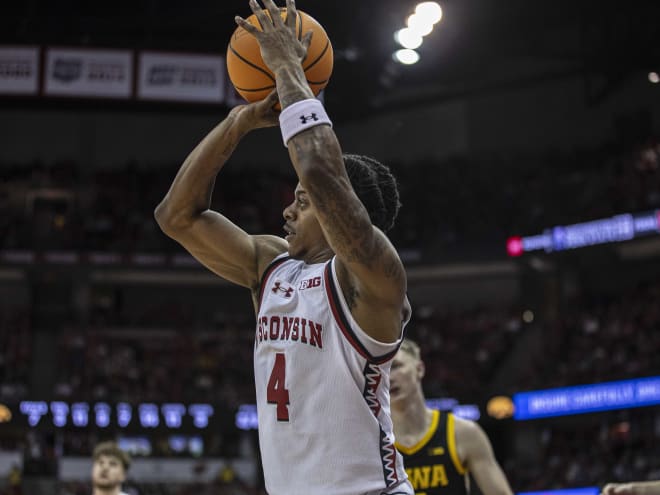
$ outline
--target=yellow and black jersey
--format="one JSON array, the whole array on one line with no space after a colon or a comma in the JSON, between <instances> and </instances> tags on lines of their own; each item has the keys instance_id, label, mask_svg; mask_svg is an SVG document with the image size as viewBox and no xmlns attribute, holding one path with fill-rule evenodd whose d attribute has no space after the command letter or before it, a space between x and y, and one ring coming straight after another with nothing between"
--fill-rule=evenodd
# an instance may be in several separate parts
<instances>
[{"instance_id":1,"label":"yellow and black jersey","mask_svg":"<svg viewBox=\"0 0 660 495\"><path fill-rule=\"evenodd\" d=\"M466 476L466 469L462 464L457 454L454 428L455 422L453 414L434 410L430 427L420 441L412 447L406 447L396 443L396 447L403 456L405 469L416 495L467 495Z\"/></svg>"}]
</instances>

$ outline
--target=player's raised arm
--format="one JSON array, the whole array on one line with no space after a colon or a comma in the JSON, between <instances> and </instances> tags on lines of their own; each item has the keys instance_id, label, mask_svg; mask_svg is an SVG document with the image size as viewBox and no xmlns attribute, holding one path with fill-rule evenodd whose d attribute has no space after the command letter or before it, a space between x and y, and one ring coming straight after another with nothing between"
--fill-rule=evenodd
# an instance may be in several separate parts
<instances>
[{"instance_id":1,"label":"player's raised arm","mask_svg":"<svg viewBox=\"0 0 660 495\"><path fill-rule=\"evenodd\" d=\"M274 91L263 101L237 107L196 146L183 163L168 192L155 211L156 220L163 231L181 244L197 259L212 271L224 278L239 285L255 290L264 267L278 254L286 250L286 243L283 239L272 236L251 236L220 213L210 210L211 198L217 174L228 160L241 138L248 132L257 128L277 125L277 113L272 109L278 98Z\"/></svg>"},{"instance_id":2,"label":"player's raised arm","mask_svg":"<svg viewBox=\"0 0 660 495\"><path fill-rule=\"evenodd\" d=\"M375 310L400 314L405 297L406 279L402 263L395 249L381 230L375 227L363 203L356 194L349 179L346 168L352 164L345 163L334 133L328 126L318 126L296 136L289 141L289 152L299 177L302 188L307 191L327 240L338 258L337 269L343 287L351 286L349 303L355 302L354 313L367 333L373 326L359 315L361 302L366 314ZM400 328L393 328L380 335L371 335L383 341L395 340L400 334ZM346 157L347 160L365 160L366 157ZM388 198L381 198L384 205ZM372 169L373 174L379 173Z\"/></svg>"},{"instance_id":3,"label":"player's raised arm","mask_svg":"<svg viewBox=\"0 0 660 495\"><path fill-rule=\"evenodd\" d=\"M276 77L277 90L282 108L280 126L302 189L312 205L328 243L337 257L337 272L342 290L358 323L371 336L384 342L392 342L400 337L402 316L405 302L406 278L402 263L396 251L381 230L375 228L367 210L356 194L348 175L339 143L321 103L315 99L306 79L301 63L310 41L309 33L299 42L295 31L296 10L293 0L287 0L287 16L283 21L273 0L262 1L270 16L253 0L249 4L264 30L259 30L238 16L237 23L256 37L260 45L263 59ZM378 172L371 169L369 181L378 183ZM388 200L382 196L376 200L384 203ZM371 162L364 167L371 168Z\"/></svg>"}]
</instances>

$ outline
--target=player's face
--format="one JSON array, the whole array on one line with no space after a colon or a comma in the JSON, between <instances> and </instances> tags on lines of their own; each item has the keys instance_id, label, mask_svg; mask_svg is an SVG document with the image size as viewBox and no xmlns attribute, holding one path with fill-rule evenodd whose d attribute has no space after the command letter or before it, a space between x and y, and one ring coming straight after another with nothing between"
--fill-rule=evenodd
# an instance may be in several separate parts
<instances>
[{"instance_id":1,"label":"player's face","mask_svg":"<svg viewBox=\"0 0 660 495\"><path fill-rule=\"evenodd\" d=\"M420 384L423 373L423 367L422 363L409 353L402 350L399 350L393 359L390 372L390 399L393 404L400 401L405 401L416 389Z\"/></svg>"},{"instance_id":2,"label":"player's face","mask_svg":"<svg viewBox=\"0 0 660 495\"><path fill-rule=\"evenodd\" d=\"M106 455L100 455L94 462L92 470L92 481L94 487L107 490L120 486L125 480L125 470L121 461L117 457Z\"/></svg>"},{"instance_id":3,"label":"player's face","mask_svg":"<svg viewBox=\"0 0 660 495\"><path fill-rule=\"evenodd\" d=\"M306 191L298 183L294 195L294 201L284 209L283 214L286 221L284 228L286 234L285 238L289 244L289 253L291 257L298 259L310 259L330 249L324 235Z\"/></svg>"}]
</instances>

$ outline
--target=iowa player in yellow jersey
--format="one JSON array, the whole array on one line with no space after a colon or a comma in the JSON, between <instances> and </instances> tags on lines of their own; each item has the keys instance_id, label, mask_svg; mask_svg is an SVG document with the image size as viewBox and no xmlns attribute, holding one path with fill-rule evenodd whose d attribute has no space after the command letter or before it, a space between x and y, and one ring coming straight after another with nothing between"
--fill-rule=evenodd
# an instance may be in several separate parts
<instances>
[{"instance_id":1,"label":"iowa player in yellow jersey","mask_svg":"<svg viewBox=\"0 0 660 495\"><path fill-rule=\"evenodd\" d=\"M472 475L482 493L486 495L512 495L512 491L503 472L494 456L491 444L481 427L474 422L457 418L453 414L429 409L426 405L422 385L425 369L418 344L405 338L393 360L390 375L391 409L397 448L404 458L405 469L417 495L467 495L469 491L468 473Z\"/></svg>"}]
</instances>

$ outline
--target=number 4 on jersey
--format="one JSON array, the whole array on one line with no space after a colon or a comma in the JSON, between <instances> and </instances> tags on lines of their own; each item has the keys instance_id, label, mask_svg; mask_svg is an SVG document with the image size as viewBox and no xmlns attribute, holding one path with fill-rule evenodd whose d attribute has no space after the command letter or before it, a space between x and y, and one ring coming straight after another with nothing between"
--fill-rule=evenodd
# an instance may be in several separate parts
<instances>
[{"instance_id":1,"label":"number 4 on jersey","mask_svg":"<svg viewBox=\"0 0 660 495\"><path fill-rule=\"evenodd\" d=\"M267 401L268 403L277 405L276 411L278 421L289 421L289 414L288 410L289 400L289 392L285 387L285 378L286 362L284 353L277 353L275 357L275 361L267 387Z\"/></svg>"}]
</instances>

